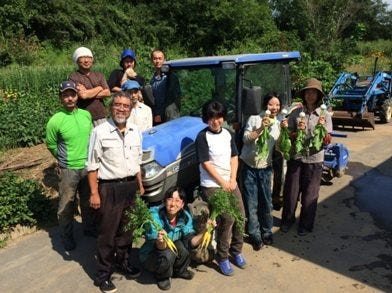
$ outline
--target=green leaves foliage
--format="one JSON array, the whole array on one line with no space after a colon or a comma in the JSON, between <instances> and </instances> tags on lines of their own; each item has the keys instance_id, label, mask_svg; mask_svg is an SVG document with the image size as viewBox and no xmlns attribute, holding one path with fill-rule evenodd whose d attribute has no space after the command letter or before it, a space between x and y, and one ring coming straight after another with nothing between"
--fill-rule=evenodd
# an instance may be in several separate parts
<instances>
[{"instance_id":1,"label":"green leaves foliage","mask_svg":"<svg viewBox=\"0 0 392 293\"><path fill-rule=\"evenodd\" d=\"M154 220L150 211L147 205L143 199L137 194L135 202L126 212L129 221L126 226L126 229L132 231L134 240L136 241L144 236L146 230L150 229L152 224L157 231L162 229Z\"/></svg>"},{"instance_id":2,"label":"green leaves foliage","mask_svg":"<svg viewBox=\"0 0 392 293\"><path fill-rule=\"evenodd\" d=\"M279 144L279 148L282 153L285 160L289 160L290 158L290 153L292 145L291 140L289 136L289 132L288 128L281 128L281 131Z\"/></svg>"},{"instance_id":3,"label":"green leaves foliage","mask_svg":"<svg viewBox=\"0 0 392 293\"><path fill-rule=\"evenodd\" d=\"M305 144L305 139L306 137L305 130L299 129L297 133L297 135L296 139L294 143L294 148L295 154L301 154L306 155L307 148Z\"/></svg>"},{"instance_id":4,"label":"green leaves foliage","mask_svg":"<svg viewBox=\"0 0 392 293\"><path fill-rule=\"evenodd\" d=\"M269 128L265 128L262 133L257 140L256 145L257 143L257 154L259 159L265 160L268 156L269 151L268 144L269 138L270 140Z\"/></svg>"},{"instance_id":5,"label":"green leaves foliage","mask_svg":"<svg viewBox=\"0 0 392 293\"><path fill-rule=\"evenodd\" d=\"M14 147L21 147L37 145L42 142L45 136L45 132L46 124L49 118L59 107L58 98L52 93L44 91L40 94L32 94L22 91L4 90L6 91L0 92L0 117L2 117L2 122L0 125L0 149L4 149Z\"/></svg>"},{"instance_id":6,"label":"green leaves foliage","mask_svg":"<svg viewBox=\"0 0 392 293\"><path fill-rule=\"evenodd\" d=\"M31 180L26 180L11 173L0 174L0 232L2 233L19 224L22 225L34 225L43 221L46 220L53 215L49 199L45 197L43 191L38 182Z\"/></svg>"},{"instance_id":7,"label":"green leaves foliage","mask_svg":"<svg viewBox=\"0 0 392 293\"><path fill-rule=\"evenodd\" d=\"M245 219L241 212L239 208L239 204L237 199L233 193L225 191L219 187L208 199L208 203L210 208L210 215L211 220L215 220L219 215L226 214L233 218L234 218L236 227L243 233L244 231Z\"/></svg>"},{"instance_id":8,"label":"green leaves foliage","mask_svg":"<svg viewBox=\"0 0 392 293\"><path fill-rule=\"evenodd\" d=\"M313 137L310 143L309 147L314 149L316 151L320 151L323 145L323 143L324 139L327 134L327 131L323 125L319 124L317 124L314 129L313 133Z\"/></svg>"}]
</instances>

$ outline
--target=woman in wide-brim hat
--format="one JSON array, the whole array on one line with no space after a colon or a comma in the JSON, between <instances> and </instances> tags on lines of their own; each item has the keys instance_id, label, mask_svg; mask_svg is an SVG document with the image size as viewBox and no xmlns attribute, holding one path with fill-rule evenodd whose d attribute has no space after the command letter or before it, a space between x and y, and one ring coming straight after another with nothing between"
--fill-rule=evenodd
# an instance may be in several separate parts
<instances>
[{"instance_id":1,"label":"woman in wide-brim hat","mask_svg":"<svg viewBox=\"0 0 392 293\"><path fill-rule=\"evenodd\" d=\"M297 154L293 154L291 158L287 163L287 170L283 195L284 199L283 206L281 226L281 231L287 232L295 221L295 212L299 196L301 201L301 212L298 227L298 235L305 236L313 230L322 173L322 167L324 159L324 152L323 147L319 150L309 147L313 137L316 125L322 125L325 127L327 134L324 140L325 145L330 142L330 134L332 131L332 122L331 115L326 111L320 107L323 101L325 95L322 89L322 83L314 78L307 80L305 85L299 92L303 102L303 107L297 109L292 112L288 119L288 127L294 144L298 131L304 131L305 135L305 151ZM304 114L299 114L304 111L305 117L299 118Z\"/></svg>"},{"instance_id":2,"label":"woman in wide-brim hat","mask_svg":"<svg viewBox=\"0 0 392 293\"><path fill-rule=\"evenodd\" d=\"M321 105L325 96L325 95L322 89L322 85L321 81L320 81L315 78L311 78L306 81L306 85L300 90L299 94L304 104L307 105L306 101L305 100L305 93L310 90L315 90L317 93L317 101L316 105L319 106Z\"/></svg>"}]
</instances>

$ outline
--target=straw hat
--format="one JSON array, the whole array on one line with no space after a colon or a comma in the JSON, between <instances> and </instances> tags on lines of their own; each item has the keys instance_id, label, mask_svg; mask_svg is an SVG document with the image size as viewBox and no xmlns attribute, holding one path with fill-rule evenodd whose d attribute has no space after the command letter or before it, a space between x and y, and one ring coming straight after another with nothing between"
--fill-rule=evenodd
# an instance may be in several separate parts
<instances>
[{"instance_id":1,"label":"straw hat","mask_svg":"<svg viewBox=\"0 0 392 293\"><path fill-rule=\"evenodd\" d=\"M303 99L304 97L304 93L306 89L314 89L318 90L319 94L318 95L319 100L326 96L325 95L322 89L322 85L321 81L320 81L315 78L311 78L306 81L305 87L300 90L299 94Z\"/></svg>"}]
</instances>

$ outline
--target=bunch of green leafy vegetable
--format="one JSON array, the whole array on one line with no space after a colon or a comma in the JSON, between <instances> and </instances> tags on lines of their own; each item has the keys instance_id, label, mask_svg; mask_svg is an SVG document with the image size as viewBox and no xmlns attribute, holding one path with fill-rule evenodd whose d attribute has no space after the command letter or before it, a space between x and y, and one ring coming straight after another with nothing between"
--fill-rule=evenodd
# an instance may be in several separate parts
<instances>
[{"instance_id":1,"label":"bunch of green leafy vegetable","mask_svg":"<svg viewBox=\"0 0 392 293\"><path fill-rule=\"evenodd\" d=\"M297 135L296 139L294 143L294 149L296 154L300 154L305 155L307 149L306 142L306 134L304 129L297 129ZM302 111L299 115L299 117L300 121L304 121L305 119L306 114L303 112Z\"/></svg>"},{"instance_id":2,"label":"bunch of green leafy vegetable","mask_svg":"<svg viewBox=\"0 0 392 293\"><path fill-rule=\"evenodd\" d=\"M163 229L160 224L156 222L152 215L150 210L147 205L141 197L137 194L135 202L126 212L126 214L129 220L127 226L126 224L126 229L132 231L133 238L137 241L139 239L144 235L146 231L152 227L158 232ZM177 249L175 245L171 239L166 234L162 237L166 243L167 247L171 250L177 255Z\"/></svg>"},{"instance_id":3,"label":"bunch of green leafy vegetable","mask_svg":"<svg viewBox=\"0 0 392 293\"><path fill-rule=\"evenodd\" d=\"M289 136L289 132L288 128L282 128L281 130L281 134L279 148L282 153L285 160L289 160L290 158L290 153L292 145L291 140Z\"/></svg>"},{"instance_id":4,"label":"bunch of green leafy vegetable","mask_svg":"<svg viewBox=\"0 0 392 293\"><path fill-rule=\"evenodd\" d=\"M226 214L234 219L234 224L239 231L243 234L244 232L245 219L241 212L239 207L239 203L237 199L233 193L222 190L224 189L219 188L208 198L208 202L210 210L210 219L213 223L219 215ZM211 239L212 233L214 227L212 223L209 223L205 232L202 239L201 247L205 249L207 248Z\"/></svg>"},{"instance_id":5,"label":"bunch of green leafy vegetable","mask_svg":"<svg viewBox=\"0 0 392 293\"><path fill-rule=\"evenodd\" d=\"M323 143L324 139L327 134L327 130L326 129L323 125L318 123L315 127L313 131L313 137L310 143L309 147L312 148L317 151L320 151L323 145ZM323 103L321 106L320 117L325 117L326 106Z\"/></svg>"},{"instance_id":6,"label":"bunch of green leafy vegetable","mask_svg":"<svg viewBox=\"0 0 392 293\"><path fill-rule=\"evenodd\" d=\"M257 143L257 155L259 159L265 160L268 156L269 153L268 142L270 138L270 127L265 127L267 128L264 128L261 134L257 140L256 145ZM265 117L268 117L271 113L268 109L265 113Z\"/></svg>"}]
</instances>

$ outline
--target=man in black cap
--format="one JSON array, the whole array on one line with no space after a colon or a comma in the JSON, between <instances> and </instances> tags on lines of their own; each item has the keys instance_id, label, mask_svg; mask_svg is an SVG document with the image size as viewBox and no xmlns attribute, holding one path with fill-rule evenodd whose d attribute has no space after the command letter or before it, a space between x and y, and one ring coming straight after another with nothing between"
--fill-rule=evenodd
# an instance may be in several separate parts
<instances>
[{"instance_id":1,"label":"man in black cap","mask_svg":"<svg viewBox=\"0 0 392 293\"><path fill-rule=\"evenodd\" d=\"M89 139L92 127L92 119L91 115L88 111L77 108L77 103L78 97L76 84L72 81L65 81L60 84L59 95L63 108L57 113L52 116L47 124L46 133L46 143L49 150L58 161L59 191L59 203L57 215L60 227L63 244L66 251L74 250L76 246L73 235L73 222L75 207L77 203L76 196L78 191L79 193L83 224L85 234L93 234L93 219L89 205L89 195L90 193L87 178L87 171L85 167L87 156Z\"/></svg>"}]
</instances>

